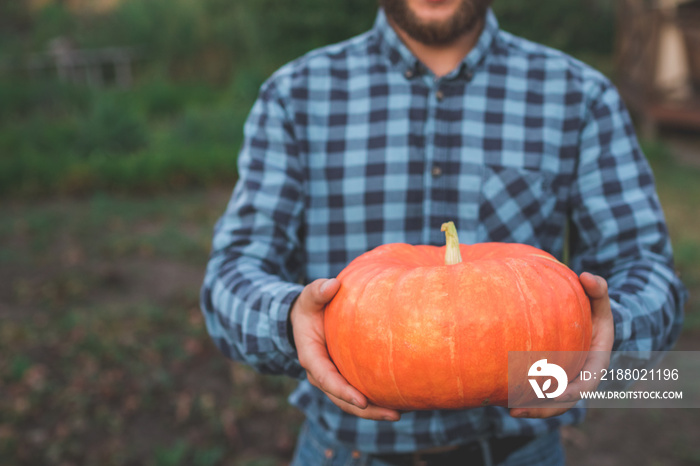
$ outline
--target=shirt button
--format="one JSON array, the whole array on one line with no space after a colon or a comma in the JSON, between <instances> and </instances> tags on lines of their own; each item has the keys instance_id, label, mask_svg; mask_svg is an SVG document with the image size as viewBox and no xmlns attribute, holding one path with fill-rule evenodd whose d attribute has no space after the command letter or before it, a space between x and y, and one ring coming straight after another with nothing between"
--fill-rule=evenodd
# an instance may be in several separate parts
<instances>
[{"instance_id":1,"label":"shirt button","mask_svg":"<svg viewBox=\"0 0 700 466\"><path fill-rule=\"evenodd\" d=\"M438 101L442 101L444 98L444 92L441 90L437 90L435 94L435 96Z\"/></svg>"},{"instance_id":2,"label":"shirt button","mask_svg":"<svg viewBox=\"0 0 700 466\"><path fill-rule=\"evenodd\" d=\"M404 75L406 79L410 79L414 77L414 73L413 70L409 69L407 69L404 74Z\"/></svg>"},{"instance_id":3,"label":"shirt button","mask_svg":"<svg viewBox=\"0 0 700 466\"><path fill-rule=\"evenodd\" d=\"M442 174L442 170L440 166L438 165L433 165L431 172L432 176L436 178L441 176Z\"/></svg>"}]
</instances>

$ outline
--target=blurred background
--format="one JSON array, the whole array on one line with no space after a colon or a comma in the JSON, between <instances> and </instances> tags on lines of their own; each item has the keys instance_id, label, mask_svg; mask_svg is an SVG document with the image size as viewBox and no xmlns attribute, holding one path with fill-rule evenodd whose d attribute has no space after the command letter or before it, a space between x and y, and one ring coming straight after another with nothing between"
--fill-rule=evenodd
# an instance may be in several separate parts
<instances>
[{"instance_id":1,"label":"blurred background","mask_svg":"<svg viewBox=\"0 0 700 466\"><path fill-rule=\"evenodd\" d=\"M0 2L0 463L11 465L284 465L289 459L302 417L285 402L293 383L281 377L263 377L224 359L208 339L198 305L198 292L207 259L213 225L223 210L236 180L236 158L243 122L263 80L281 65L315 47L346 39L372 27L377 0L19 0ZM700 350L700 57L700 8L698 1L604 0L496 0L494 7L503 29L563 50L601 70L617 83L635 118L645 152L653 167L674 243L677 268L691 292L685 328L677 349ZM629 410L592 410L586 423L563 432L570 465L700 465L700 413L696 410Z\"/></svg>"}]
</instances>

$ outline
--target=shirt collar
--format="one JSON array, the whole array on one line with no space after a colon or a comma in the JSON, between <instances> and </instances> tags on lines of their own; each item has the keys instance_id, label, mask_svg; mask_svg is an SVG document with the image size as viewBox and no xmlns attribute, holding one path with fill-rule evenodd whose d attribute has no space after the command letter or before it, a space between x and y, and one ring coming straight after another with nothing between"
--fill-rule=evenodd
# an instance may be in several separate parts
<instances>
[{"instance_id":1,"label":"shirt collar","mask_svg":"<svg viewBox=\"0 0 700 466\"><path fill-rule=\"evenodd\" d=\"M380 49L394 66L401 68L408 77L425 73L427 69L412 53L401 40L389 23L383 10L380 7L373 29L380 42ZM492 10L489 7L484 27L474 48L467 54L459 65L444 78L449 79L454 79L462 76L470 79L474 70L487 54L499 30L498 22Z\"/></svg>"}]
</instances>

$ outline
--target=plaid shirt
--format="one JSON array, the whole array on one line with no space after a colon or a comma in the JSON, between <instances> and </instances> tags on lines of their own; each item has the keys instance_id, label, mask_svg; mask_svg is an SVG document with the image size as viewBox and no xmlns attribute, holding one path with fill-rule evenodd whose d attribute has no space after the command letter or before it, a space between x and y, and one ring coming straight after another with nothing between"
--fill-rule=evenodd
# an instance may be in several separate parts
<instances>
[{"instance_id":1,"label":"plaid shirt","mask_svg":"<svg viewBox=\"0 0 700 466\"><path fill-rule=\"evenodd\" d=\"M226 356L249 364L262 373L285 374L302 380L290 400L333 437L368 452L398 452L468 441L479 437L541 433L581 419L584 411L578 407L554 419L512 419L504 408L490 407L460 411L409 412L397 423L368 421L344 413L308 382L287 336L287 315L304 282L336 276L355 256L387 242L444 245L441 223L454 220L462 243L494 241L528 243L562 258L567 230L570 234L570 265L576 272L591 271L608 279L614 314L617 349L646 351L668 349L679 334L685 290L674 273L668 235L650 170L638 146L630 119L614 87L600 74L568 56L501 31L492 12L475 47L452 73L438 79L406 49L380 11L373 29L350 40L312 52L280 69L264 84L244 128L245 139L238 160L240 177L227 210L216 225L211 258L202 290L202 306L210 334Z\"/></svg>"}]
</instances>

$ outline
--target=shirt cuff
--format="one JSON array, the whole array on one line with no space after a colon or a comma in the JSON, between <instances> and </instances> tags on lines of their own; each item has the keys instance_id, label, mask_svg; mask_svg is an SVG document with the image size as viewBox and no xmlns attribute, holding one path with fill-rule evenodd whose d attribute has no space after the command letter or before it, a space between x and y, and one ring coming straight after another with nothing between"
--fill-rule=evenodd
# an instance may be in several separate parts
<instances>
[{"instance_id":1,"label":"shirt cuff","mask_svg":"<svg viewBox=\"0 0 700 466\"><path fill-rule=\"evenodd\" d=\"M284 283L277 292L270 306L270 316L275 325L270 325L270 337L276 347L285 355L296 360L298 354L288 338L288 318L292 305L303 289L304 285L292 283Z\"/></svg>"}]
</instances>

